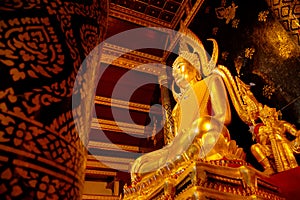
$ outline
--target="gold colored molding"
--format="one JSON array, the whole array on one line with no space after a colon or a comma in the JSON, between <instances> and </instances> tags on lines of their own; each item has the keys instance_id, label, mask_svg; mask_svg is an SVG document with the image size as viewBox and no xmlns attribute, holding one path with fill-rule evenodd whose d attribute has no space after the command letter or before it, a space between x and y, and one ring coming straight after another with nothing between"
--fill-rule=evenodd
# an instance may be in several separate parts
<instances>
[{"instance_id":1,"label":"gold colored molding","mask_svg":"<svg viewBox=\"0 0 300 200\"><path fill-rule=\"evenodd\" d=\"M133 110L142 112L149 113L151 106L149 105L132 102L124 101L125 100L113 99L109 98L100 96L96 96L95 99L95 104L109 106L115 107L122 108L129 110ZM151 110L152 113L158 115L162 115L162 110L154 108L152 112Z\"/></svg>"},{"instance_id":2,"label":"gold colored molding","mask_svg":"<svg viewBox=\"0 0 300 200\"><path fill-rule=\"evenodd\" d=\"M136 146L123 145L119 144L107 143L103 142L89 141L88 146L88 148L94 148L106 150L109 150L123 152L129 152L127 151L134 152L138 152L140 151L140 147Z\"/></svg>"},{"instance_id":3,"label":"gold colored molding","mask_svg":"<svg viewBox=\"0 0 300 200\"><path fill-rule=\"evenodd\" d=\"M175 29L178 23L179 23L183 16L187 6L188 6L189 0L183 0L185 1L181 4L183 5L180 5L179 9L180 9L176 14L174 18L170 27L168 28Z\"/></svg>"},{"instance_id":4,"label":"gold colored molding","mask_svg":"<svg viewBox=\"0 0 300 200\"><path fill-rule=\"evenodd\" d=\"M147 148L136 146L127 145L117 144L109 143L94 141L89 141L88 146L87 146L89 149L92 148L106 150L122 152L133 152L137 153L142 152L149 152L154 150L151 148ZM120 159L114 158L114 160L122 162L128 162L125 160L121 160L121 157ZM107 160L109 158L108 156Z\"/></svg>"},{"instance_id":5,"label":"gold colored molding","mask_svg":"<svg viewBox=\"0 0 300 200\"><path fill-rule=\"evenodd\" d=\"M153 55L137 51L133 51L127 48L126 48L105 42L104 45L104 54L105 52L110 53L112 53L117 56L121 56L122 55L126 52L126 53L130 52L130 56L131 55L135 57L134 60L139 59L140 59L141 64L142 63L155 62L153 61L161 62L162 60L161 58Z\"/></svg>"},{"instance_id":6,"label":"gold colored molding","mask_svg":"<svg viewBox=\"0 0 300 200\"><path fill-rule=\"evenodd\" d=\"M128 133L133 134L144 135L145 131L145 126L128 123L123 122L119 122L108 120L93 118L92 121L92 128L95 129L107 131L112 131L122 133Z\"/></svg>"},{"instance_id":7,"label":"gold colored molding","mask_svg":"<svg viewBox=\"0 0 300 200\"><path fill-rule=\"evenodd\" d=\"M126 158L114 157L104 156L88 155L88 158L86 158L90 161L102 161L109 162L124 163L129 163L134 161L135 159Z\"/></svg>"},{"instance_id":8,"label":"gold colored molding","mask_svg":"<svg viewBox=\"0 0 300 200\"><path fill-rule=\"evenodd\" d=\"M115 45L109 44L105 44L102 59L103 62L107 63L111 63L119 67L123 67L129 69L133 69L147 73L158 75L160 74L160 70L147 70L138 68L139 65L149 63L150 60L155 61L159 63L164 63L170 53L169 53L175 46L178 41L178 33L175 37L170 34L172 33L167 33L170 37L172 42L169 46L168 50L162 58L147 54L135 51L132 51L129 56L127 55L121 58L119 58L124 52L125 48L119 47ZM167 28L174 29L182 18L187 7L189 2L188 0L185 0L180 7L179 10L171 23L167 23L162 20L157 19L142 13L137 12L121 6L111 3L110 6L110 17L114 17L117 18L147 27L162 27ZM204 1L205 0L197 0L193 7L188 11L187 16L183 23L186 27L190 24L201 7Z\"/></svg>"},{"instance_id":9,"label":"gold colored molding","mask_svg":"<svg viewBox=\"0 0 300 200\"><path fill-rule=\"evenodd\" d=\"M85 174L96 175L111 176L116 176L117 174L117 172L106 171L98 170L94 170L86 169L85 172Z\"/></svg>"},{"instance_id":10,"label":"gold colored molding","mask_svg":"<svg viewBox=\"0 0 300 200\"><path fill-rule=\"evenodd\" d=\"M269 199L284 200L278 187L272 184L270 178L259 171L247 165L246 166L244 161L232 160L218 160L211 162L200 161L192 162L187 162L185 165L176 167L173 171L166 171L160 170L160 172L153 174L146 179L130 187L124 186L124 199L129 200L134 200L138 198L147 200L154 199L204 199L202 198L217 199ZM230 163L236 165L236 167L224 166L226 162L228 164ZM146 188L143 190L139 190L139 188Z\"/></svg>"},{"instance_id":11,"label":"gold colored molding","mask_svg":"<svg viewBox=\"0 0 300 200\"><path fill-rule=\"evenodd\" d=\"M96 96L95 99L95 104L110 106L114 107L123 108L127 109L132 110L143 112L144 112L148 113L150 109L150 106L145 104L142 104L131 102L115 99L113 99L105 97L100 96Z\"/></svg>"},{"instance_id":12,"label":"gold colored molding","mask_svg":"<svg viewBox=\"0 0 300 200\"><path fill-rule=\"evenodd\" d=\"M93 195L86 194L82 195L82 200L119 200L120 198L121 197L115 196L111 196L97 195Z\"/></svg>"},{"instance_id":13,"label":"gold colored molding","mask_svg":"<svg viewBox=\"0 0 300 200\"><path fill-rule=\"evenodd\" d=\"M145 73L151 74L157 76L161 74L161 68L156 64L162 63L162 58L158 57L148 54L136 51L131 51L130 49L124 48L119 46L106 43L105 42L103 52L101 58L101 62L108 64L111 64L120 67L128 69L131 69ZM151 67L150 67L141 66L147 64L151 65Z\"/></svg>"},{"instance_id":14,"label":"gold colored molding","mask_svg":"<svg viewBox=\"0 0 300 200\"><path fill-rule=\"evenodd\" d=\"M189 13L188 14L185 20L184 19L184 24L187 28L189 25L192 21L197 13L201 7L204 1L205 0L197 0L196 2Z\"/></svg>"},{"instance_id":15,"label":"gold colored molding","mask_svg":"<svg viewBox=\"0 0 300 200\"><path fill-rule=\"evenodd\" d=\"M189 3L189 0L184 0L184 2L180 5L179 10L176 14L172 21L170 23L150 16L130 9L117 5L113 3L110 4L110 16L124 20L136 24L147 27L156 27L158 26L167 28L174 29L182 18L187 7ZM186 23L190 23L199 9L203 2L203 0L198 0L190 11L191 12L187 13Z\"/></svg>"}]
</instances>

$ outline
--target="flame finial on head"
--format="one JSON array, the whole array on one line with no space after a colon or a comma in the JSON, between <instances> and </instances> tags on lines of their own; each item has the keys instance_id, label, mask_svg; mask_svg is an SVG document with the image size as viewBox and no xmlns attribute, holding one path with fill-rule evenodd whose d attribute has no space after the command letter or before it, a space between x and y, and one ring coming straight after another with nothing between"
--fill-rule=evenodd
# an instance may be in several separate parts
<instances>
[{"instance_id":1,"label":"flame finial on head","mask_svg":"<svg viewBox=\"0 0 300 200\"><path fill-rule=\"evenodd\" d=\"M195 67L200 73L202 75L205 77L209 76L212 72L216 65L218 58L218 45L215 39L207 39L213 42L213 51L212 56L210 60L208 59L208 55L200 39L189 29L182 23L181 24L179 32L181 33L179 40L179 57L174 61L173 66L173 67L178 65L178 61L180 57L183 58Z\"/></svg>"}]
</instances>

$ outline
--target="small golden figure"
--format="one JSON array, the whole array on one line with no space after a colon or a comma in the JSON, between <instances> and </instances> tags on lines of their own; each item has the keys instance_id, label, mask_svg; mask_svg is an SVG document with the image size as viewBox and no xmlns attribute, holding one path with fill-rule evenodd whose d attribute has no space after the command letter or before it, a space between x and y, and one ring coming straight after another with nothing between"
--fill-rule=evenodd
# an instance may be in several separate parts
<instances>
[{"instance_id":1,"label":"small golden figure","mask_svg":"<svg viewBox=\"0 0 300 200\"><path fill-rule=\"evenodd\" d=\"M275 108L271 108L266 105L262 107L260 104L259 113L259 119L263 122L256 125L254 129L255 138L257 143L251 146L251 151L252 153L260 164L264 167L265 171L264 172L269 175L279 172L294 168L298 166L297 162L294 156L294 153L299 153L299 140L300 132L291 124L285 121L278 119L279 112L277 112ZM297 138L291 142L287 138L286 132Z\"/></svg>"}]
</instances>

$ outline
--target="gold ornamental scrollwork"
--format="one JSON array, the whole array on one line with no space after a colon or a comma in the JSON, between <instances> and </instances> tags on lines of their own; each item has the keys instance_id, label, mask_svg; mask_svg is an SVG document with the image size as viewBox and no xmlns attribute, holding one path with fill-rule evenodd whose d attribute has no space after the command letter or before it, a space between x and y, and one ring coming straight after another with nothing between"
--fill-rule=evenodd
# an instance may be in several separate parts
<instances>
[{"instance_id":1,"label":"gold ornamental scrollwork","mask_svg":"<svg viewBox=\"0 0 300 200\"><path fill-rule=\"evenodd\" d=\"M95 1L88 5L81 5L81 3L54 1L23 0L0 2L0 28L1 32L0 41L0 50L1 76L2 86L0 90L0 149L1 153L0 160L0 170L1 184L0 195L5 199L41 199L52 198L56 199L73 198L79 198L83 188L85 159L86 151L76 131L71 110L71 98L75 79L85 53L79 51L81 41L87 48L86 51L92 48L89 43L93 34L89 34L94 31L93 45L101 42L102 37L101 26L106 24L106 16L107 12L106 1L99 2ZM81 17L81 32L84 37L80 38L75 34L73 17Z\"/></svg>"}]
</instances>

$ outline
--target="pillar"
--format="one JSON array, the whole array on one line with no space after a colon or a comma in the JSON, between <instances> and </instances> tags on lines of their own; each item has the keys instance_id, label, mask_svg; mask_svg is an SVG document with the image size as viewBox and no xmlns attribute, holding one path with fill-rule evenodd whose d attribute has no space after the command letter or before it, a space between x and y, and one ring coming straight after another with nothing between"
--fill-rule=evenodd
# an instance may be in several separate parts
<instances>
[{"instance_id":1,"label":"pillar","mask_svg":"<svg viewBox=\"0 0 300 200\"><path fill-rule=\"evenodd\" d=\"M82 80L77 84L77 89L73 91L75 79L83 61L93 48L103 40L107 24L107 16L108 2L103 0L73 1L49 0L9 0L0 3L0 144L0 195L2 199L80 199L83 187L86 158L87 153L84 142L86 142L89 129L87 122L82 129L86 135L80 137L74 123L73 110L77 113L77 118L82 122L89 121L90 113L89 106L84 109L78 109L79 105L72 105L72 96L74 92L81 98L93 99L92 89L89 87L96 77L87 77L83 75L94 68L82 70Z\"/></svg>"},{"instance_id":2,"label":"pillar","mask_svg":"<svg viewBox=\"0 0 300 200\"><path fill-rule=\"evenodd\" d=\"M163 109L164 122L164 141L165 145L170 143L173 140L174 136L174 122L172 116L172 107L169 95L168 79L166 70L166 66L164 66L164 67L162 70L162 75L159 76L159 80L161 92L161 101Z\"/></svg>"}]
</instances>

